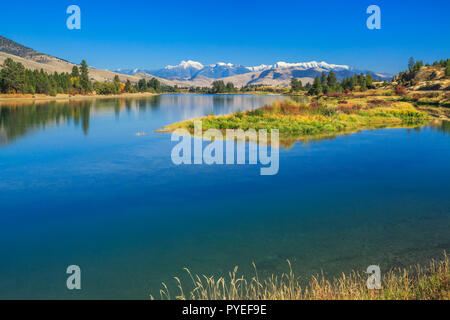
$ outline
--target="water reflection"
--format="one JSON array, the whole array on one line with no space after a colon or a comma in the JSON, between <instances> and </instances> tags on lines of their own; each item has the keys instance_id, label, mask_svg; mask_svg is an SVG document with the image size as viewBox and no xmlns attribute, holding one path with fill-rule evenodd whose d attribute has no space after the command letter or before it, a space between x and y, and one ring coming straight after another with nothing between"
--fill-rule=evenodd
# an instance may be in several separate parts
<instances>
[{"instance_id":1,"label":"water reflection","mask_svg":"<svg viewBox=\"0 0 450 320\"><path fill-rule=\"evenodd\" d=\"M82 101L60 102L53 101L42 104L38 102L34 102L30 105L23 106L19 104L9 105L4 105L0 107L0 143L4 143L11 142L22 136L26 135L36 130L44 129L50 126L57 126L68 123L73 122L75 126L80 126L86 135L89 130L89 125L91 109L91 103L87 101Z\"/></svg>"},{"instance_id":2,"label":"water reflection","mask_svg":"<svg viewBox=\"0 0 450 320\"><path fill-rule=\"evenodd\" d=\"M117 119L121 114L144 113L150 111L158 113L154 116L161 121L161 125L177 121L199 117L213 113L218 115L243 110L255 109L276 100L285 99L280 96L221 95L179 95L175 94L132 99L126 98L78 100L21 102L16 101L4 103L0 103L0 144L6 144L39 130L43 131L50 127L66 125L74 125L81 128L85 135L88 135L92 116L112 112ZM161 112L160 108L164 108L164 112Z\"/></svg>"},{"instance_id":3,"label":"water reflection","mask_svg":"<svg viewBox=\"0 0 450 320\"><path fill-rule=\"evenodd\" d=\"M435 120L431 122L430 122L428 126L430 128L438 132L450 135L450 121L440 120Z\"/></svg>"},{"instance_id":4,"label":"water reflection","mask_svg":"<svg viewBox=\"0 0 450 320\"><path fill-rule=\"evenodd\" d=\"M81 127L84 134L88 136L92 113L99 114L113 110L117 118L123 112L129 113L136 109L139 112L144 112L149 108L157 108L160 104L161 99L159 95L151 98L139 99L121 99L87 100L44 101L24 102L11 102L0 104L0 144L12 142L22 136L29 134L38 130L44 130L50 127L73 124L77 127Z\"/></svg>"},{"instance_id":5,"label":"water reflection","mask_svg":"<svg viewBox=\"0 0 450 320\"><path fill-rule=\"evenodd\" d=\"M51 127L73 125L82 129L84 134L88 135L93 115L114 114L117 120L122 114L139 114L151 111L155 113L154 117L162 126L178 121L200 117L209 114L220 115L235 112L239 110L252 110L273 102L277 100L282 100L286 98L282 96L221 95L180 95L174 94L133 99L120 98L92 100L37 101L31 102L10 102L0 104L0 145L12 142L19 138L30 134L39 130L43 131ZM428 127L439 132L450 133L450 121L434 120L424 127L415 128L410 130L422 130ZM283 142L283 148L290 149L299 139L295 138ZM304 143L310 143L316 140L333 139L333 136L308 138ZM307 103L307 97L289 97L299 102Z\"/></svg>"}]
</instances>

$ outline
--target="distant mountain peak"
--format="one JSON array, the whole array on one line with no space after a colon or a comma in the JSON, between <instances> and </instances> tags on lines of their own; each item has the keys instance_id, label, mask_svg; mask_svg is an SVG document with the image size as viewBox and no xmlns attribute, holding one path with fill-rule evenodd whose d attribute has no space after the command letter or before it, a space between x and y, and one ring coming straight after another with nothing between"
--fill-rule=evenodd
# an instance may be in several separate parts
<instances>
[{"instance_id":1,"label":"distant mountain peak","mask_svg":"<svg viewBox=\"0 0 450 320\"><path fill-rule=\"evenodd\" d=\"M210 65L213 66L222 66L227 67L231 67L235 66L231 63L217 62L219 63L214 64L216 65Z\"/></svg>"},{"instance_id":2,"label":"distant mountain peak","mask_svg":"<svg viewBox=\"0 0 450 320\"><path fill-rule=\"evenodd\" d=\"M277 62L274 66L276 68L302 68L307 69L320 68L328 70L348 70L352 69L349 66L345 65L330 64L324 61L320 62L314 61L307 62L291 63L280 61L281 62Z\"/></svg>"},{"instance_id":3,"label":"distant mountain peak","mask_svg":"<svg viewBox=\"0 0 450 320\"><path fill-rule=\"evenodd\" d=\"M200 63L192 60L184 61L184 60L178 65L174 65L176 66L169 65L164 68L169 70L172 69L180 68L185 69L195 69L199 70L204 68L203 64Z\"/></svg>"},{"instance_id":4,"label":"distant mountain peak","mask_svg":"<svg viewBox=\"0 0 450 320\"><path fill-rule=\"evenodd\" d=\"M262 64L262 65L250 67L246 67L252 72L256 72L266 70L273 68L273 66L272 65L268 65Z\"/></svg>"},{"instance_id":5,"label":"distant mountain peak","mask_svg":"<svg viewBox=\"0 0 450 320\"><path fill-rule=\"evenodd\" d=\"M324 61L320 62L315 61L305 62L298 62L292 63L280 61L272 65L265 65L263 64L258 66L248 67L251 72L255 72L268 70L273 69L287 69L291 68L308 69L314 69L318 68L327 70L340 71L347 70L351 70L352 68L346 65L330 64Z\"/></svg>"}]
</instances>

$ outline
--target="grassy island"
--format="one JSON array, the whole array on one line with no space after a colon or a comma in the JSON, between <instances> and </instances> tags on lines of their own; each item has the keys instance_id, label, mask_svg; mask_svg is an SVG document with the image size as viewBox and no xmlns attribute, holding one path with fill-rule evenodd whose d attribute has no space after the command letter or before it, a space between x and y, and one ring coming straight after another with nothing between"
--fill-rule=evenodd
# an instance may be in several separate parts
<instances>
[{"instance_id":1,"label":"grassy island","mask_svg":"<svg viewBox=\"0 0 450 320\"><path fill-rule=\"evenodd\" d=\"M166 126L162 131L169 132L179 129L186 129L193 133L195 120L201 120L203 130L214 129L224 130L229 129L265 129L269 130L279 129L280 142L282 145L293 141L304 140L355 132L362 129L370 129L392 127L409 127L421 125L430 119L427 113L418 110L411 101L406 101L400 97L390 96L384 96L373 94L349 95L344 94L316 96L311 98L308 102L296 102L290 99L280 102L276 102L251 111L237 112L232 114L221 116L210 115L202 118L185 121Z\"/></svg>"}]
</instances>

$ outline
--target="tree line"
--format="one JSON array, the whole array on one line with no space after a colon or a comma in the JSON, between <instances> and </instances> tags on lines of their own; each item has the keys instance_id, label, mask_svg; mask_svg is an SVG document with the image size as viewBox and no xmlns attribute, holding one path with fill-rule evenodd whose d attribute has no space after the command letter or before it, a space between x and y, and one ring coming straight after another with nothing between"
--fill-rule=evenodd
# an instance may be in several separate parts
<instances>
[{"instance_id":1,"label":"tree line","mask_svg":"<svg viewBox=\"0 0 450 320\"><path fill-rule=\"evenodd\" d=\"M86 61L83 60L79 68L75 65L71 73L57 73L49 74L42 70L34 70L26 69L21 62L16 62L8 57L0 67L0 93L41 94L45 94L55 96L60 93L73 94L85 94L92 91L92 84L89 78L89 73Z\"/></svg>"},{"instance_id":2,"label":"tree line","mask_svg":"<svg viewBox=\"0 0 450 320\"><path fill-rule=\"evenodd\" d=\"M239 92L239 89L235 87L233 83L229 82L225 84L225 82L221 80L217 80L212 83L212 87L190 87L189 90L190 93L199 93L210 94L231 93L235 93Z\"/></svg>"},{"instance_id":3,"label":"tree line","mask_svg":"<svg viewBox=\"0 0 450 320\"><path fill-rule=\"evenodd\" d=\"M340 82L338 80L335 73L331 71L327 74L326 72L322 72L321 76L316 76L312 84L308 83L304 86L301 81L295 78L291 79L291 92L302 91L307 91L311 95L317 95L331 93L336 93L343 92L347 90L353 91L356 90L364 91L368 89L373 87L373 78L370 72L367 72L366 75L362 74L358 74L351 77L345 78Z\"/></svg>"},{"instance_id":4,"label":"tree line","mask_svg":"<svg viewBox=\"0 0 450 320\"><path fill-rule=\"evenodd\" d=\"M61 73L55 72L51 75L43 70L34 70L26 69L22 63L16 62L8 57L0 67L0 93L9 94L44 94L54 96L58 94L68 94L72 95L96 93L105 95L110 94L145 92L159 93L164 91L167 92L178 92L176 87L163 86L155 77L149 80L142 79L134 84L128 80L124 83L121 82L117 74L112 82L101 82L97 81L93 82L90 79L88 65L84 59L79 66L73 66L71 73Z\"/></svg>"},{"instance_id":5,"label":"tree line","mask_svg":"<svg viewBox=\"0 0 450 320\"><path fill-rule=\"evenodd\" d=\"M155 78L149 79L151 80L140 79L136 84L132 84L129 79L124 83L121 82L117 74L112 82L94 82L93 86L94 90L97 94L105 95L127 93L139 93L146 92L155 93L159 93L163 92L163 87L160 82L160 81Z\"/></svg>"}]
</instances>

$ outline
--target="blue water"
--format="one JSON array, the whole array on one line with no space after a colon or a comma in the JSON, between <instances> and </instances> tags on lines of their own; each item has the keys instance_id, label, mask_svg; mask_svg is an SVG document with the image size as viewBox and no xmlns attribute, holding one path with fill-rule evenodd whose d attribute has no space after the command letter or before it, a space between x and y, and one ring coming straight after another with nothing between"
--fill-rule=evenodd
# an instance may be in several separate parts
<instances>
[{"instance_id":1,"label":"blue water","mask_svg":"<svg viewBox=\"0 0 450 320\"><path fill-rule=\"evenodd\" d=\"M238 264L242 273L251 274L253 261L262 275L287 271L286 258L292 262L295 273L304 278L322 272L329 277L352 270L364 271L369 265L378 264L382 270L411 265L439 257L450 248L450 123L434 122L421 128L368 130L353 134L320 141L297 143L292 148L280 150L280 171L276 176L261 176L259 165L196 165L174 166L169 155L174 145L169 134L154 132L163 125L212 113L221 114L258 107L283 98L275 96L225 95L164 95L145 99L117 99L70 102L42 102L34 104L0 104L0 298L42 299L115 298L147 299L151 293L157 297L163 281L172 285L174 276L184 277L183 267L209 275L224 275ZM82 269L82 291L66 290L66 267L75 264Z\"/></svg>"}]
</instances>

